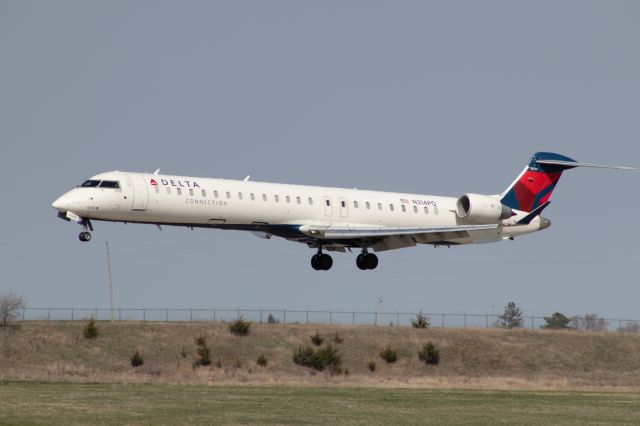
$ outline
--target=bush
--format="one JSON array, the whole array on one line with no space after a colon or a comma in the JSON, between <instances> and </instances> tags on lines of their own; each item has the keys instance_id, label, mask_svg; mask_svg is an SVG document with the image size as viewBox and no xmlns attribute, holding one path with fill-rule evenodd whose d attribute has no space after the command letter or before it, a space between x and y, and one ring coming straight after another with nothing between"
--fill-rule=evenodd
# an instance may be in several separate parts
<instances>
[{"instance_id":1,"label":"bush","mask_svg":"<svg viewBox=\"0 0 640 426\"><path fill-rule=\"evenodd\" d=\"M422 349L418 353L419 359L424 362L428 365L438 365L440 358L439 350L433 342L429 342L424 345Z\"/></svg>"},{"instance_id":2,"label":"bush","mask_svg":"<svg viewBox=\"0 0 640 426\"><path fill-rule=\"evenodd\" d=\"M416 316L416 320L412 319L411 322L413 327L416 328L420 328L425 329L429 327L430 325L429 321L429 317L423 314L422 309Z\"/></svg>"},{"instance_id":3,"label":"bush","mask_svg":"<svg viewBox=\"0 0 640 426\"><path fill-rule=\"evenodd\" d=\"M94 318L92 317L87 323L83 329L83 336L87 339L93 339L97 338L98 334L98 330Z\"/></svg>"},{"instance_id":4,"label":"bush","mask_svg":"<svg viewBox=\"0 0 640 426\"><path fill-rule=\"evenodd\" d=\"M229 324L229 329L232 334L240 336L244 336L249 334L250 328L252 323L240 317L239 319Z\"/></svg>"},{"instance_id":5,"label":"bush","mask_svg":"<svg viewBox=\"0 0 640 426\"><path fill-rule=\"evenodd\" d=\"M331 345L315 350L314 352L313 348L308 346L300 347L294 351L292 358L294 363L301 366L310 367L318 371L323 371L326 367L330 367L332 373L338 374L342 371L341 366L342 360L338 350Z\"/></svg>"},{"instance_id":6,"label":"bush","mask_svg":"<svg viewBox=\"0 0 640 426\"><path fill-rule=\"evenodd\" d=\"M571 319L559 312L556 312L549 317L543 317L546 323L540 327L543 329L571 329L570 325Z\"/></svg>"},{"instance_id":7,"label":"bush","mask_svg":"<svg viewBox=\"0 0 640 426\"><path fill-rule=\"evenodd\" d=\"M200 336L194 339L197 347L196 352L199 358L194 362L194 366L207 366L211 364L210 351L204 336Z\"/></svg>"},{"instance_id":8,"label":"bush","mask_svg":"<svg viewBox=\"0 0 640 426\"><path fill-rule=\"evenodd\" d=\"M391 345L388 345L382 349L379 354L380 357L388 363L394 363L398 360L398 356L397 351L390 346Z\"/></svg>"},{"instance_id":9,"label":"bush","mask_svg":"<svg viewBox=\"0 0 640 426\"><path fill-rule=\"evenodd\" d=\"M270 313L269 313L267 321L268 324L276 324L280 322L280 320L275 317Z\"/></svg>"},{"instance_id":10,"label":"bush","mask_svg":"<svg viewBox=\"0 0 640 426\"><path fill-rule=\"evenodd\" d=\"M294 351L292 358L294 363L298 365L305 366L312 366L314 351L311 347L307 346L301 347Z\"/></svg>"},{"instance_id":11,"label":"bush","mask_svg":"<svg viewBox=\"0 0 640 426\"><path fill-rule=\"evenodd\" d=\"M144 364L144 361L140 354L138 350L136 350L130 359L132 367L136 367L141 366Z\"/></svg>"},{"instance_id":12,"label":"bush","mask_svg":"<svg viewBox=\"0 0 640 426\"><path fill-rule=\"evenodd\" d=\"M370 372L375 372L376 368L376 362L372 360L370 360L367 365Z\"/></svg>"},{"instance_id":13,"label":"bush","mask_svg":"<svg viewBox=\"0 0 640 426\"><path fill-rule=\"evenodd\" d=\"M319 335L317 331L316 330L316 334L312 336L310 336L311 341L315 346L319 346L323 344L324 338Z\"/></svg>"},{"instance_id":14,"label":"bush","mask_svg":"<svg viewBox=\"0 0 640 426\"><path fill-rule=\"evenodd\" d=\"M268 361L265 355L263 354L262 354L257 358L256 363L256 364L262 367L266 367L268 362Z\"/></svg>"}]
</instances>

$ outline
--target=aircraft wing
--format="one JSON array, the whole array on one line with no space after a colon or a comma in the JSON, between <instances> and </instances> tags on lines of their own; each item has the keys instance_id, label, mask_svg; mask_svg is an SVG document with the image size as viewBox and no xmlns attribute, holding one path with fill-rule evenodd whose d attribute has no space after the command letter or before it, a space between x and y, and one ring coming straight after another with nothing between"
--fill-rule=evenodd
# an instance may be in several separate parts
<instances>
[{"instance_id":1,"label":"aircraft wing","mask_svg":"<svg viewBox=\"0 0 640 426\"><path fill-rule=\"evenodd\" d=\"M331 226L319 231L322 238L329 239L348 239L371 238L380 238L398 236L420 236L428 234L435 234L444 235L454 233L457 235L461 232L475 231L497 229L498 225L493 224L489 225L467 225L447 227L419 227L415 228L409 227L380 227L376 228L370 227L335 227ZM304 233L314 234L313 229Z\"/></svg>"}]
</instances>

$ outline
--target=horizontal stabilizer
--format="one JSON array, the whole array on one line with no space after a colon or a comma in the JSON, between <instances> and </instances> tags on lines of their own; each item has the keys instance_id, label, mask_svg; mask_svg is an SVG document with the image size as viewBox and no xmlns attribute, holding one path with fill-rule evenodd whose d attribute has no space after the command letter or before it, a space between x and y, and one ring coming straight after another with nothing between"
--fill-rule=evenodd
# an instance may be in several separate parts
<instances>
[{"instance_id":1,"label":"horizontal stabilizer","mask_svg":"<svg viewBox=\"0 0 640 426\"><path fill-rule=\"evenodd\" d=\"M575 167L580 167L603 168L607 169L630 170L637 170L639 169L634 167L620 166L616 166L600 165L589 163L583 163L570 161L556 160L536 160L536 163L540 164L553 165L564 166L572 168Z\"/></svg>"},{"instance_id":2,"label":"horizontal stabilizer","mask_svg":"<svg viewBox=\"0 0 640 426\"><path fill-rule=\"evenodd\" d=\"M539 216L542 212L551 202L547 201L529 213L524 217L517 222L516 224L523 225L528 225L535 217Z\"/></svg>"}]
</instances>

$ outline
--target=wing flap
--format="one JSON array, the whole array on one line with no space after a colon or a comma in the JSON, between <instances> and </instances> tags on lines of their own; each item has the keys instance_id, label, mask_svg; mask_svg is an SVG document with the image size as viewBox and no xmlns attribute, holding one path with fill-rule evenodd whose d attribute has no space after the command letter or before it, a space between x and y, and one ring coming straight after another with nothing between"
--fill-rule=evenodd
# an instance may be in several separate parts
<instances>
[{"instance_id":1,"label":"wing flap","mask_svg":"<svg viewBox=\"0 0 640 426\"><path fill-rule=\"evenodd\" d=\"M383 227L379 228L359 227L334 227L330 226L325 228L300 227L302 232L311 236L332 240L349 239L378 238L401 236L418 236L432 234L438 234L445 235L451 233L456 233L497 229L498 224L492 224L488 225L466 225L446 227Z\"/></svg>"}]
</instances>

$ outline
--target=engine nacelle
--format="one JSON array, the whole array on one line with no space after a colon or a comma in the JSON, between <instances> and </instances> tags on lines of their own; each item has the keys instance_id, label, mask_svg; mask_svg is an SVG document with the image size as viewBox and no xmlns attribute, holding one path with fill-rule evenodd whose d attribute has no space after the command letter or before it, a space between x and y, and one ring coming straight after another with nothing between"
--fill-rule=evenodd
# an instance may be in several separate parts
<instances>
[{"instance_id":1,"label":"engine nacelle","mask_svg":"<svg viewBox=\"0 0 640 426\"><path fill-rule=\"evenodd\" d=\"M489 196L477 194L466 194L457 199L456 209L456 213L458 217L468 223L479 224L487 224L498 223L498 221L512 217L514 214L510 208L504 205L497 199Z\"/></svg>"}]
</instances>

